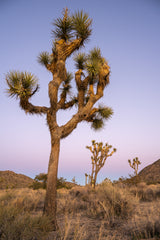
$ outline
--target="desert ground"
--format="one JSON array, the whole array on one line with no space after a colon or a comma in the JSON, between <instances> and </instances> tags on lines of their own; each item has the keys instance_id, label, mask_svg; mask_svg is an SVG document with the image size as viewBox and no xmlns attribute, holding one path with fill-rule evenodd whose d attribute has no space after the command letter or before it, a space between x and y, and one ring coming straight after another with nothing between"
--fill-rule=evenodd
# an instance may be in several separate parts
<instances>
[{"instance_id":1,"label":"desert ground","mask_svg":"<svg viewBox=\"0 0 160 240\"><path fill-rule=\"evenodd\" d=\"M104 181L93 189L89 186L76 186L71 189L67 189L63 188L58 190L57 205L57 220L59 228L56 232L52 231L52 225L50 217L43 216L43 207L45 194L45 190L43 189L34 190L29 188L15 189L8 189L0 190L0 239L3 240L72 240L125 240L148 239L160 239L160 184L148 185L142 182L136 185L130 185L122 183L118 183L106 182Z\"/></svg>"}]
</instances>

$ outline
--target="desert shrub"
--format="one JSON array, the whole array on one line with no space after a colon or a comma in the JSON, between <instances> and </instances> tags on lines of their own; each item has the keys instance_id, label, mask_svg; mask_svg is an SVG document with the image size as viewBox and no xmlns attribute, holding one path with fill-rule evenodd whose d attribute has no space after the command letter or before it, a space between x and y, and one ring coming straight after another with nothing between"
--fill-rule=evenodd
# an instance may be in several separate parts
<instances>
[{"instance_id":1,"label":"desert shrub","mask_svg":"<svg viewBox=\"0 0 160 240\"><path fill-rule=\"evenodd\" d=\"M35 190L40 189L44 189L44 186L42 182L35 181L31 184L33 185L30 185L30 189L31 188Z\"/></svg>"},{"instance_id":2,"label":"desert shrub","mask_svg":"<svg viewBox=\"0 0 160 240\"><path fill-rule=\"evenodd\" d=\"M154 238L159 239L160 237L160 217L159 219L149 220L145 222L141 223L136 223L136 228L132 228L131 233L132 238L133 240L142 239L142 238L145 239Z\"/></svg>"},{"instance_id":3,"label":"desert shrub","mask_svg":"<svg viewBox=\"0 0 160 240\"><path fill-rule=\"evenodd\" d=\"M10 201L15 198L15 193L11 190L12 191L8 190L1 190L0 197L0 202L7 203L9 202L7 201Z\"/></svg>"},{"instance_id":4,"label":"desert shrub","mask_svg":"<svg viewBox=\"0 0 160 240\"><path fill-rule=\"evenodd\" d=\"M69 185L67 185L66 181L67 180L62 177L61 177L57 179L57 189L66 188L66 189L70 189Z\"/></svg>"},{"instance_id":5,"label":"desert shrub","mask_svg":"<svg viewBox=\"0 0 160 240\"><path fill-rule=\"evenodd\" d=\"M33 181L32 185L30 185L30 188L33 188L35 190L39 189L43 188L41 189L46 189L47 178L47 174L43 173L39 173L41 174L36 175L34 179L34 183Z\"/></svg>"},{"instance_id":6,"label":"desert shrub","mask_svg":"<svg viewBox=\"0 0 160 240\"><path fill-rule=\"evenodd\" d=\"M0 194L0 205L3 206L12 206L18 209L22 209L25 211L29 212L34 211L38 211L43 209L45 193L45 190L36 190L36 191L29 189L25 188L27 189L23 189L7 190L7 192L3 190Z\"/></svg>"},{"instance_id":7,"label":"desert shrub","mask_svg":"<svg viewBox=\"0 0 160 240\"><path fill-rule=\"evenodd\" d=\"M145 191L144 195L144 199L142 200L146 201L150 201L150 202L154 200L155 198L154 190L151 188L147 188Z\"/></svg>"},{"instance_id":8,"label":"desert shrub","mask_svg":"<svg viewBox=\"0 0 160 240\"><path fill-rule=\"evenodd\" d=\"M141 202L142 201L151 202L158 199L159 197L160 199L160 186L158 185L149 185L149 186L145 183L141 183L136 186L134 186L130 187L129 191L135 196L137 196Z\"/></svg>"},{"instance_id":9,"label":"desert shrub","mask_svg":"<svg viewBox=\"0 0 160 240\"><path fill-rule=\"evenodd\" d=\"M37 194L39 193L33 195L34 190L25 191L27 190L15 190L14 193L11 189L8 193L1 194L0 201L0 240L32 240L36 240L46 239L44 238L48 233L48 232L52 230L52 223L49 217L43 216L44 217L35 214L36 205L38 201L35 201L37 195L37 200L41 198L43 193Z\"/></svg>"},{"instance_id":10,"label":"desert shrub","mask_svg":"<svg viewBox=\"0 0 160 240\"><path fill-rule=\"evenodd\" d=\"M94 190L93 189L89 187L79 188L73 188L70 192L74 204L72 204L72 210L74 205L76 210L76 211L85 210L85 214L90 217L95 218L100 218L102 219L107 218L107 219L111 217L112 218L116 217L125 218L131 216L134 210L134 209L133 196L129 195L125 190L126 189L120 189L112 184L113 183L105 183L104 181L104 183L100 185ZM135 198L134 202L136 202Z\"/></svg>"},{"instance_id":11,"label":"desert shrub","mask_svg":"<svg viewBox=\"0 0 160 240\"><path fill-rule=\"evenodd\" d=\"M127 177L123 177L123 176L118 179L119 180L114 180L114 182L113 180L114 184L118 184L118 186L121 182L121 184L125 184L127 186L135 186L141 182L141 180L139 176L137 174L137 176L130 174L129 175L128 179Z\"/></svg>"},{"instance_id":12,"label":"desert shrub","mask_svg":"<svg viewBox=\"0 0 160 240\"><path fill-rule=\"evenodd\" d=\"M36 239L41 240L45 236L52 230L52 225L51 221L48 217L44 216L42 217L38 216L34 216L34 217L23 211L12 206L12 207L6 206L8 207L2 208L1 207L0 214L0 230L1 240L31 240Z\"/></svg>"},{"instance_id":13,"label":"desert shrub","mask_svg":"<svg viewBox=\"0 0 160 240\"><path fill-rule=\"evenodd\" d=\"M82 211L87 209L87 205L85 201L83 200L82 199L83 190L80 189L80 187L74 187L70 190L64 189L62 193L58 191L58 199L57 203L58 207L58 212L59 214L64 213L62 214L66 213L66 210L70 215L70 213L75 214L81 212L82 214Z\"/></svg>"},{"instance_id":14,"label":"desert shrub","mask_svg":"<svg viewBox=\"0 0 160 240\"><path fill-rule=\"evenodd\" d=\"M46 189L47 181L47 174L43 173L38 174L40 175L36 175L36 178L35 176L34 181L30 187L31 188L35 190L40 189ZM66 188L66 189L70 189L72 187L68 185L66 181L67 180L62 177L61 177L57 179L57 189Z\"/></svg>"},{"instance_id":15,"label":"desert shrub","mask_svg":"<svg viewBox=\"0 0 160 240\"><path fill-rule=\"evenodd\" d=\"M125 189L121 189L111 184L107 184L103 183L97 188L96 192L97 192L99 202L102 206L105 212L105 215L110 216L117 216L122 218L126 218L132 215L132 214L134 210L134 203L136 203L136 199L135 198L133 202L133 198Z\"/></svg>"}]
</instances>

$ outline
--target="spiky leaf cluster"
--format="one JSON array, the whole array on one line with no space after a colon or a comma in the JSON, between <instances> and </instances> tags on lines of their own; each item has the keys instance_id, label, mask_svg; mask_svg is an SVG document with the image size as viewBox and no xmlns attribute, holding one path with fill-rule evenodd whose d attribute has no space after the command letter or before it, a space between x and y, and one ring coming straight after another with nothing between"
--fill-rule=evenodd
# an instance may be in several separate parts
<instances>
[{"instance_id":1,"label":"spiky leaf cluster","mask_svg":"<svg viewBox=\"0 0 160 240\"><path fill-rule=\"evenodd\" d=\"M55 26L55 30L52 30L52 32L54 36L57 40L64 39L62 40L66 41L70 40L73 36L73 24L72 19L69 15L68 17L68 9L66 9L63 14L63 18L57 18L53 23L54 28Z\"/></svg>"},{"instance_id":2,"label":"spiky leaf cluster","mask_svg":"<svg viewBox=\"0 0 160 240\"><path fill-rule=\"evenodd\" d=\"M32 74L31 73L14 71L13 72L9 72L6 76L6 81L8 85L7 94L8 92L9 96L14 97L14 96L18 98L19 97L24 97L28 98L32 96L39 88L38 81L36 77Z\"/></svg>"},{"instance_id":3,"label":"spiky leaf cluster","mask_svg":"<svg viewBox=\"0 0 160 240\"><path fill-rule=\"evenodd\" d=\"M86 70L90 76L92 78L96 78L96 77L99 73L104 62L104 58L102 57L101 52L99 48L93 48L95 49L91 50L89 54L87 55L84 53L78 53L74 58L76 68L79 69Z\"/></svg>"},{"instance_id":4,"label":"spiky leaf cluster","mask_svg":"<svg viewBox=\"0 0 160 240\"><path fill-rule=\"evenodd\" d=\"M69 93L71 88L71 84L70 83L73 78L73 77L72 73L68 72L67 73L67 78L66 79L63 83L63 85L62 92Z\"/></svg>"},{"instance_id":5,"label":"spiky leaf cluster","mask_svg":"<svg viewBox=\"0 0 160 240\"><path fill-rule=\"evenodd\" d=\"M101 119L95 118L92 123L91 126L91 128L95 129L93 130L98 130L103 128L104 126L104 121Z\"/></svg>"},{"instance_id":6,"label":"spiky leaf cluster","mask_svg":"<svg viewBox=\"0 0 160 240\"><path fill-rule=\"evenodd\" d=\"M41 52L38 57L38 62L43 65L45 66L50 63L51 59L51 58L48 52Z\"/></svg>"},{"instance_id":7,"label":"spiky leaf cluster","mask_svg":"<svg viewBox=\"0 0 160 240\"><path fill-rule=\"evenodd\" d=\"M108 119L113 115L113 112L112 108L106 107L101 107L100 105L98 112L99 116L103 117L102 118L107 120Z\"/></svg>"},{"instance_id":8,"label":"spiky leaf cluster","mask_svg":"<svg viewBox=\"0 0 160 240\"><path fill-rule=\"evenodd\" d=\"M95 49L91 50L87 58L86 68L91 78L96 78L96 77L99 73L102 66L104 60L103 59L101 55L100 49L98 48L93 48Z\"/></svg>"},{"instance_id":9,"label":"spiky leaf cluster","mask_svg":"<svg viewBox=\"0 0 160 240\"><path fill-rule=\"evenodd\" d=\"M104 124L104 120L108 120L113 114L113 112L112 108L106 107L102 107L100 106L98 110L94 115L93 117L93 121L91 126L94 130L98 130L102 128L103 128Z\"/></svg>"},{"instance_id":10,"label":"spiky leaf cluster","mask_svg":"<svg viewBox=\"0 0 160 240\"><path fill-rule=\"evenodd\" d=\"M74 58L76 70L77 68L79 71L79 69L83 70L87 67L86 66L87 57L85 53L78 53L77 56L76 54Z\"/></svg>"},{"instance_id":11,"label":"spiky leaf cluster","mask_svg":"<svg viewBox=\"0 0 160 240\"><path fill-rule=\"evenodd\" d=\"M74 37L80 38L82 41L82 45L84 41L88 39L91 34L91 28L90 28L92 21L88 16L87 14L82 11L74 12L76 13L71 16L69 16L67 7L64 11L63 16L62 18L58 18L53 22L53 26L56 28L52 32L54 36L57 40L63 39L66 42L70 40Z\"/></svg>"},{"instance_id":12,"label":"spiky leaf cluster","mask_svg":"<svg viewBox=\"0 0 160 240\"><path fill-rule=\"evenodd\" d=\"M82 11L80 11L76 12L73 16L72 14L73 28L75 32L77 37L82 39L82 43L83 42L88 39L91 34L92 31L90 27L92 22L92 21L88 16L88 14L87 14Z\"/></svg>"}]
</instances>

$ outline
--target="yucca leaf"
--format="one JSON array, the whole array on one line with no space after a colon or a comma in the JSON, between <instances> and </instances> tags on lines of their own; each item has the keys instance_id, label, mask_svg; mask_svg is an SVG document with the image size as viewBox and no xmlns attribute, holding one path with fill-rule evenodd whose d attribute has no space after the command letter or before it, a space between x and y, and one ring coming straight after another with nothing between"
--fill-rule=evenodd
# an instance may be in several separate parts
<instances>
[{"instance_id":1,"label":"yucca leaf","mask_svg":"<svg viewBox=\"0 0 160 240\"><path fill-rule=\"evenodd\" d=\"M85 53L77 53L79 54L75 55L74 59L75 63L75 67L79 70L80 69L84 70L86 66L87 55L86 57Z\"/></svg>"},{"instance_id":2,"label":"yucca leaf","mask_svg":"<svg viewBox=\"0 0 160 240\"><path fill-rule=\"evenodd\" d=\"M98 112L101 117L107 120L108 119L113 115L113 111L112 108L106 107L101 107L100 105Z\"/></svg>"},{"instance_id":3,"label":"yucca leaf","mask_svg":"<svg viewBox=\"0 0 160 240\"><path fill-rule=\"evenodd\" d=\"M63 12L63 17L61 18L57 18L53 23L54 28L55 26L55 30L52 31L53 34L55 38L59 40L62 39L66 41L70 40L73 36L72 32L73 28L72 18L69 16L68 15L68 9L65 9L64 14Z\"/></svg>"},{"instance_id":4,"label":"yucca leaf","mask_svg":"<svg viewBox=\"0 0 160 240\"><path fill-rule=\"evenodd\" d=\"M25 72L11 71L13 72L9 72L6 76L6 81L8 85L7 93L12 97L26 97L28 98L32 96L39 88L38 81L36 77L33 74Z\"/></svg>"},{"instance_id":5,"label":"yucca leaf","mask_svg":"<svg viewBox=\"0 0 160 240\"><path fill-rule=\"evenodd\" d=\"M99 73L102 66L104 60L103 59L101 55L100 49L98 48L94 48L94 49L90 51L89 55L87 57L86 68L91 78L92 78L96 77Z\"/></svg>"},{"instance_id":6,"label":"yucca leaf","mask_svg":"<svg viewBox=\"0 0 160 240\"><path fill-rule=\"evenodd\" d=\"M72 14L73 28L74 30L77 36L77 37L82 39L82 43L86 40L88 39L91 34L92 30L91 27L92 19L89 18L87 14L82 11L80 11L76 12L73 16Z\"/></svg>"},{"instance_id":7,"label":"yucca leaf","mask_svg":"<svg viewBox=\"0 0 160 240\"><path fill-rule=\"evenodd\" d=\"M68 72L67 73L67 77L65 81L63 83L63 87L61 88L61 92L66 93L70 93L70 89L72 88L70 83L73 78L73 77L72 73Z\"/></svg>"},{"instance_id":8,"label":"yucca leaf","mask_svg":"<svg viewBox=\"0 0 160 240\"><path fill-rule=\"evenodd\" d=\"M98 61L102 62L102 58L103 59L101 55L101 51L100 48L96 47L95 48L91 50L88 56L88 59L93 61L94 60L100 60Z\"/></svg>"},{"instance_id":9,"label":"yucca leaf","mask_svg":"<svg viewBox=\"0 0 160 240\"><path fill-rule=\"evenodd\" d=\"M50 56L48 52L41 52L39 56L38 57L38 62L41 64L46 66L46 65L50 63Z\"/></svg>"},{"instance_id":10,"label":"yucca leaf","mask_svg":"<svg viewBox=\"0 0 160 240\"><path fill-rule=\"evenodd\" d=\"M93 130L98 130L104 127L104 124L103 119L95 118L92 123L91 128L95 129Z\"/></svg>"}]
</instances>

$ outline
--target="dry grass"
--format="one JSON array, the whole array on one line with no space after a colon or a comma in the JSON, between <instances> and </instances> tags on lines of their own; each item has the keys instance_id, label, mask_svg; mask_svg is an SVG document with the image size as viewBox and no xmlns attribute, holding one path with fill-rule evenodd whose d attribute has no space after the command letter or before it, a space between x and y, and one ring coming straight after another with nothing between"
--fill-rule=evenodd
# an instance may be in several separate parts
<instances>
[{"instance_id":1,"label":"dry grass","mask_svg":"<svg viewBox=\"0 0 160 240\"><path fill-rule=\"evenodd\" d=\"M57 218L59 226L59 231L55 232L51 232L52 226L50 219L42 216L43 205L44 203L45 190L20 189L4 190L0 190L0 239L5 240L59 240L122 240L120 239L126 240L147 239L151 238L160 239L160 185L147 186L146 184L142 183L137 186L128 187L124 185L114 185L111 183L103 183L94 190L89 187L75 187L70 190L64 189L58 190L58 201Z\"/></svg>"},{"instance_id":2,"label":"dry grass","mask_svg":"<svg viewBox=\"0 0 160 240\"><path fill-rule=\"evenodd\" d=\"M152 201L160 199L160 184L156 185L146 185L146 183L142 182L140 183L139 183L137 187L133 187L129 190L135 195L137 195L140 201L152 202Z\"/></svg>"}]
</instances>

